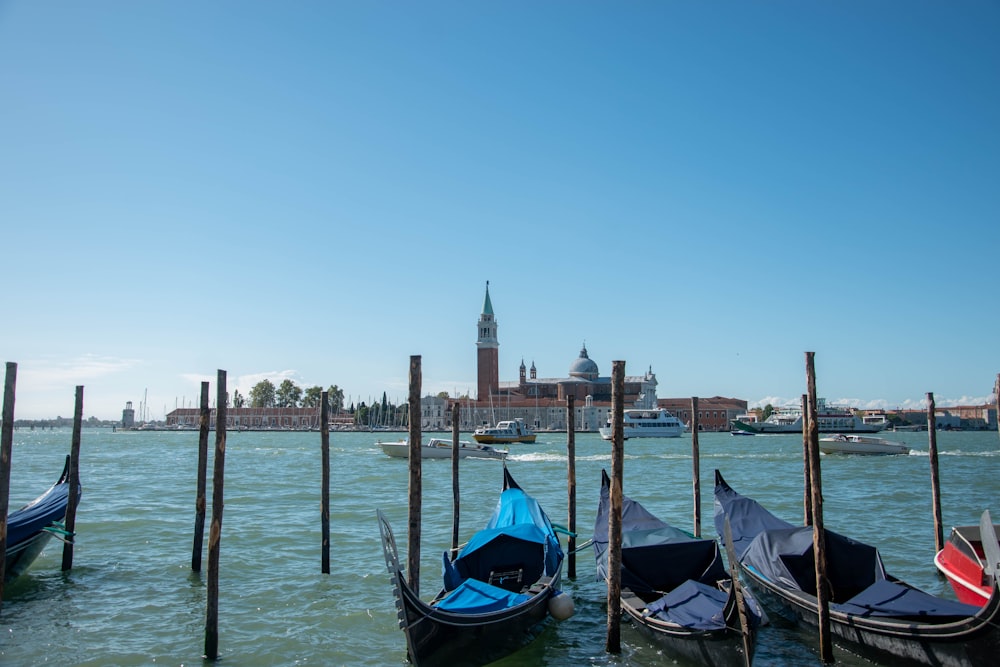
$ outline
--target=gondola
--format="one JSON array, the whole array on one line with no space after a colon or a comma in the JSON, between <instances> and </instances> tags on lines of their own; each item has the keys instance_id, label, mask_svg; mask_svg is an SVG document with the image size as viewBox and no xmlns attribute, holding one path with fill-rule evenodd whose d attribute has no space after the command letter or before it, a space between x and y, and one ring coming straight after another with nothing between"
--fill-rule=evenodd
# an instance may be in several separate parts
<instances>
[{"instance_id":1,"label":"gondola","mask_svg":"<svg viewBox=\"0 0 1000 667\"><path fill-rule=\"evenodd\" d=\"M40 554L52 536L57 533L65 537L65 532L61 524L65 518L69 497L69 466L70 460L68 455L63 471L55 484L40 496L23 507L8 514L4 582L9 582L23 574Z\"/></svg>"},{"instance_id":2,"label":"gondola","mask_svg":"<svg viewBox=\"0 0 1000 667\"><path fill-rule=\"evenodd\" d=\"M405 632L409 660L414 664L423 667L435 665L484 665L513 652L533 639L553 608L553 615L561 618L568 596L558 591L563 553L551 523L537 502L517 485L505 465L502 489L496 510L485 528L474 534L453 560L444 552L444 587L430 603L423 602L407 583L390 525L381 511L377 511L386 565L391 577L400 626Z\"/></svg>"},{"instance_id":3,"label":"gondola","mask_svg":"<svg viewBox=\"0 0 1000 667\"><path fill-rule=\"evenodd\" d=\"M637 627L660 645L669 656L708 665L747 665L742 627L738 612L736 591L724 566L718 543L714 540L697 538L660 520L636 501L623 496L622 523L621 610ZM593 540L598 576L603 582L608 580L610 478L602 469L602 484ZM746 595L748 627L747 643L751 656L761 618L756 602Z\"/></svg>"},{"instance_id":4,"label":"gondola","mask_svg":"<svg viewBox=\"0 0 1000 667\"><path fill-rule=\"evenodd\" d=\"M827 573L830 586L829 619L833 642L852 652L890 664L910 664L948 666L994 664L1000 652L1000 592L995 583L989 602L982 608L930 595L886 573L877 549L826 529L825 534ZM715 477L715 522L718 529L728 517L743 577L757 593L762 605L798 624L816 630L818 621L814 566L812 527L795 526L774 516L755 501L736 493L716 470Z\"/></svg>"}]
</instances>

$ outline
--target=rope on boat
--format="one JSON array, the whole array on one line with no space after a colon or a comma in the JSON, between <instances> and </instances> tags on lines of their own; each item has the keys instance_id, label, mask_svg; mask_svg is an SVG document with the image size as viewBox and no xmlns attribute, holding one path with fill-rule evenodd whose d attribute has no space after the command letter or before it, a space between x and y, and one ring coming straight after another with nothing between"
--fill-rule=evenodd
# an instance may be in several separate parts
<instances>
[{"instance_id":1,"label":"rope on boat","mask_svg":"<svg viewBox=\"0 0 1000 667\"><path fill-rule=\"evenodd\" d=\"M590 547L593 543L593 539L589 539L581 545L574 549L571 553L575 554L581 551Z\"/></svg>"},{"instance_id":2,"label":"rope on boat","mask_svg":"<svg viewBox=\"0 0 1000 667\"><path fill-rule=\"evenodd\" d=\"M561 525L555 523L551 523L552 526L555 532L562 533L569 536L574 537L578 537L577 533L570 531L565 527Z\"/></svg>"},{"instance_id":3,"label":"rope on boat","mask_svg":"<svg viewBox=\"0 0 1000 667\"><path fill-rule=\"evenodd\" d=\"M67 544L73 544L74 542L75 533L71 531L67 531L64 523L54 522L45 527L41 530L51 533L53 536Z\"/></svg>"}]
</instances>

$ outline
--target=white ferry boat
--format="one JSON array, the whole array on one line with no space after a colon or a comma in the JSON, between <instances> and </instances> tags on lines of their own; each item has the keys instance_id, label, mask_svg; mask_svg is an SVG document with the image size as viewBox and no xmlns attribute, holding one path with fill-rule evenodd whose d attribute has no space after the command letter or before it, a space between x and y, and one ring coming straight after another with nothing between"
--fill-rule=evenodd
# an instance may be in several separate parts
<instances>
[{"instance_id":1,"label":"white ferry boat","mask_svg":"<svg viewBox=\"0 0 1000 667\"><path fill-rule=\"evenodd\" d=\"M849 408L829 405L820 397L817 401L817 415L818 429L820 433L873 433L883 430L889 422L866 422L854 414ZM735 419L732 424L732 429L751 432L756 434L767 433L802 433L803 425L803 414L800 406L778 407L765 421L752 422Z\"/></svg>"},{"instance_id":2,"label":"white ferry boat","mask_svg":"<svg viewBox=\"0 0 1000 667\"><path fill-rule=\"evenodd\" d=\"M660 409L625 409L623 414L624 439L646 437L667 438L680 437L685 430L684 424L667 410L660 407ZM611 418L610 414L605 427L599 428L599 433L604 440L612 440L612 428Z\"/></svg>"}]
</instances>

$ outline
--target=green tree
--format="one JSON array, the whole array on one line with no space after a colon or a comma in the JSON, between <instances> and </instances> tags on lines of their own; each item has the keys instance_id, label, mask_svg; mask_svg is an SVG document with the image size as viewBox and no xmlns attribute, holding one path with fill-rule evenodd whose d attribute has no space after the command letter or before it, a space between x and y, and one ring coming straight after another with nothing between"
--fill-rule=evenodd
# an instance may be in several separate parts
<instances>
[{"instance_id":1,"label":"green tree","mask_svg":"<svg viewBox=\"0 0 1000 667\"><path fill-rule=\"evenodd\" d=\"M319 385L306 388L301 403L301 407L318 407L321 405L323 388Z\"/></svg>"},{"instance_id":2,"label":"green tree","mask_svg":"<svg viewBox=\"0 0 1000 667\"><path fill-rule=\"evenodd\" d=\"M774 411L774 407L770 404L766 404L763 409L761 419L763 421L767 419Z\"/></svg>"},{"instance_id":3,"label":"green tree","mask_svg":"<svg viewBox=\"0 0 1000 667\"><path fill-rule=\"evenodd\" d=\"M275 406L281 408L297 407L302 394L302 389L289 379L284 379L275 392Z\"/></svg>"},{"instance_id":4,"label":"green tree","mask_svg":"<svg viewBox=\"0 0 1000 667\"><path fill-rule=\"evenodd\" d=\"M245 398L238 390L234 389L232 397L232 408L240 408L244 407L245 403Z\"/></svg>"},{"instance_id":5,"label":"green tree","mask_svg":"<svg viewBox=\"0 0 1000 667\"><path fill-rule=\"evenodd\" d=\"M447 399L450 397L448 392L446 391L441 391L435 396L438 398Z\"/></svg>"},{"instance_id":6,"label":"green tree","mask_svg":"<svg viewBox=\"0 0 1000 667\"><path fill-rule=\"evenodd\" d=\"M328 390L328 398L330 405L331 412L335 414L339 413L344 408L344 391L336 385L331 385Z\"/></svg>"},{"instance_id":7,"label":"green tree","mask_svg":"<svg viewBox=\"0 0 1000 667\"><path fill-rule=\"evenodd\" d=\"M249 397L250 403L250 407L257 408L275 407L275 387L271 381L266 379L257 383L250 391Z\"/></svg>"}]
</instances>

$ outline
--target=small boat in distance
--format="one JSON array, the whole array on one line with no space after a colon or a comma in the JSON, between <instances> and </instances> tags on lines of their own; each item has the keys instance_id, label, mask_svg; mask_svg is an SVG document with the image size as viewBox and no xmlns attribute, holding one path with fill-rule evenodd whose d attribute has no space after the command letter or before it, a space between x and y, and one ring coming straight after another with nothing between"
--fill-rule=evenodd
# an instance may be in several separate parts
<instances>
[{"instance_id":1,"label":"small boat in distance","mask_svg":"<svg viewBox=\"0 0 1000 667\"><path fill-rule=\"evenodd\" d=\"M909 453L910 449L905 443L891 441L880 437L851 434L837 434L832 436L819 439L819 450L826 454L894 455L904 455Z\"/></svg>"},{"instance_id":2,"label":"small boat in distance","mask_svg":"<svg viewBox=\"0 0 1000 667\"><path fill-rule=\"evenodd\" d=\"M892 576L886 570L877 548L826 529L825 538L830 630L833 642L878 663L958 667L994 664L1000 648L1000 589L994 580L989 601L982 608L926 593ZM818 619L812 526L797 526L778 518L754 500L735 492L715 470L715 525L721 533L728 518L742 578L753 588L762 604L805 629L818 630Z\"/></svg>"},{"instance_id":3,"label":"small boat in distance","mask_svg":"<svg viewBox=\"0 0 1000 667\"><path fill-rule=\"evenodd\" d=\"M24 573L43 550L53 535L59 535L60 539L71 540L72 536L67 534L62 523L65 519L69 498L69 471L70 457L67 456L63 471L56 483L40 496L25 506L8 514L4 581L9 582Z\"/></svg>"},{"instance_id":4,"label":"small boat in distance","mask_svg":"<svg viewBox=\"0 0 1000 667\"><path fill-rule=\"evenodd\" d=\"M953 527L950 536L943 549L936 554L934 562L939 571L945 575L959 600L967 604L982 606L988 602L996 580L1000 566L1000 543L997 536L1000 526L993 524L988 510L984 510L980 525Z\"/></svg>"},{"instance_id":5,"label":"small boat in distance","mask_svg":"<svg viewBox=\"0 0 1000 667\"><path fill-rule=\"evenodd\" d=\"M627 409L623 411L623 423L624 439L648 437L653 438L671 438L680 437L685 431L685 425L667 410L662 408L656 409ZM612 415L609 416L605 427L599 428L599 433L604 440L612 440Z\"/></svg>"},{"instance_id":6,"label":"small boat in distance","mask_svg":"<svg viewBox=\"0 0 1000 667\"><path fill-rule=\"evenodd\" d=\"M523 419L519 419L499 421L494 427L480 427L475 430L473 437L480 444L534 443L537 439L534 431L526 425Z\"/></svg>"},{"instance_id":7,"label":"small boat in distance","mask_svg":"<svg viewBox=\"0 0 1000 667\"><path fill-rule=\"evenodd\" d=\"M572 599L558 590L564 554L550 520L535 499L520 489L504 465L502 491L493 516L482 530L475 533L452 560L446 550L443 559L443 588L430 603L423 602L407 582L390 525L381 510L377 511L384 556L391 577L400 628L404 630L409 660L419 667L473 667L493 662L519 649L537 636L539 625L551 615L558 620L572 615Z\"/></svg>"},{"instance_id":8,"label":"small boat in distance","mask_svg":"<svg viewBox=\"0 0 1000 667\"><path fill-rule=\"evenodd\" d=\"M720 666L742 667L750 663L744 653L744 640L735 587L725 569L717 540L697 538L660 520L638 502L623 496L622 503L621 607L626 618L660 645L669 658ZM599 580L608 581L609 516L610 512L610 477L602 469L602 484L593 537L593 544ZM745 591L748 633L746 643L752 655L762 615L756 601Z\"/></svg>"},{"instance_id":9,"label":"small boat in distance","mask_svg":"<svg viewBox=\"0 0 1000 667\"><path fill-rule=\"evenodd\" d=\"M459 458L472 458L505 459L509 453L505 450L500 450L493 447L461 441L458 450ZM428 459L451 459L453 447L451 440L432 438L421 446L421 458ZM409 458L409 442L405 440L390 442L378 442L383 452L390 457Z\"/></svg>"}]
</instances>

